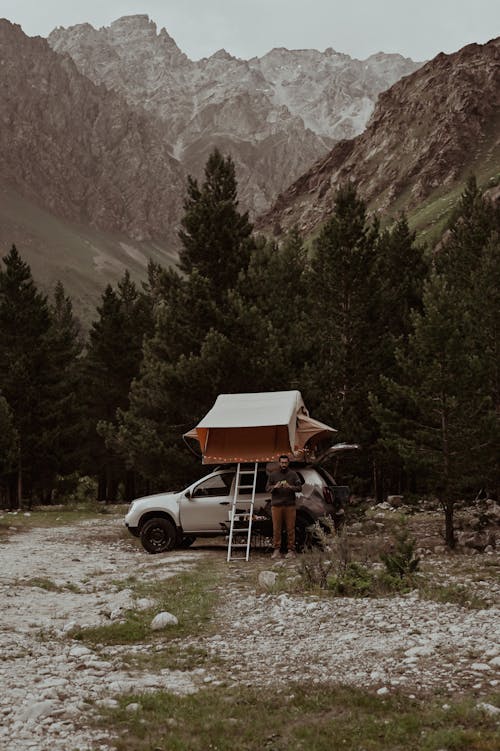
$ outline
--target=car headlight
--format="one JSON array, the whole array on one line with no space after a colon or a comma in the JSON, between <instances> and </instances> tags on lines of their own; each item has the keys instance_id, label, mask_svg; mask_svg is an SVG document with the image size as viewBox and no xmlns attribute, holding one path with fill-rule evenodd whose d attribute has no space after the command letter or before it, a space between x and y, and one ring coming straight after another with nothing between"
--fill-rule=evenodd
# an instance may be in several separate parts
<instances>
[{"instance_id":1,"label":"car headlight","mask_svg":"<svg viewBox=\"0 0 500 751\"><path fill-rule=\"evenodd\" d=\"M134 500L129 506L127 513L127 515L131 513L133 510L135 506L136 502Z\"/></svg>"}]
</instances>

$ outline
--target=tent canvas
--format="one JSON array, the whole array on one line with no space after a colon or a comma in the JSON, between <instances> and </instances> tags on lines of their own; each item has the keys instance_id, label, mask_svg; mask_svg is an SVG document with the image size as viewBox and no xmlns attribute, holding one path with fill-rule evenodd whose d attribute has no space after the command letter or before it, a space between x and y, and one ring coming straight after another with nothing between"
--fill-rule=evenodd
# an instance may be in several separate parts
<instances>
[{"instance_id":1,"label":"tent canvas","mask_svg":"<svg viewBox=\"0 0 500 751\"><path fill-rule=\"evenodd\" d=\"M305 458L306 451L313 448L320 440L333 434L336 430L310 417L299 390L274 392L235 394L221 394L205 417L192 430L185 434L185 438L194 438L199 442L204 464L275 460L281 454L289 454L298 459Z\"/></svg>"}]
</instances>

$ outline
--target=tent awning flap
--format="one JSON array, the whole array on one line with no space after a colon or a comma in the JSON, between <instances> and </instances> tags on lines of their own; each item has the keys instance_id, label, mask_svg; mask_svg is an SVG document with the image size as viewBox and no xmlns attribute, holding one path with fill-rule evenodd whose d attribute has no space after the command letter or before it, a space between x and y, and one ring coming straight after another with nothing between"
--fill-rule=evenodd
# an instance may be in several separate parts
<instances>
[{"instance_id":1,"label":"tent awning flap","mask_svg":"<svg viewBox=\"0 0 500 751\"><path fill-rule=\"evenodd\" d=\"M307 446L311 447L315 442L336 432L336 430L310 417L299 391L273 392L219 395L212 408L195 428L186 433L184 437L196 439L199 443L204 463L210 464L217 463L259 461L271 461L283 453L295 455L298 459L303 457Z\"/></svg>"}]
</instances>

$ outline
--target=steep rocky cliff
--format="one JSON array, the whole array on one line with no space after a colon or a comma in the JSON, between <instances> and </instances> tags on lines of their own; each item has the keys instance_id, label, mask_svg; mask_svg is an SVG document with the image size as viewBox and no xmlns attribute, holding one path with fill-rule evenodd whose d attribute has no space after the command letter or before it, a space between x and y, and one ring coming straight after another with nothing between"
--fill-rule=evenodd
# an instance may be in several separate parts
<instances>
[{"instance_id":1,"label":"steep rocky cliff","mask_svg":"<svg viewBox=\"0 0 500 751\"><path fill-rule=\"evenodd\" d=\"M221 49L209 58L191 62L164 29L157 33L157 27L145 14L120 18L107 27L96 30L89 23L54 30L48 40L55 51L68 53L82 72L92 80L122 94L130 104L144 108L164 120L166 138L172 145L172 153L190 173L199 176L210 151L216 144L224 153L231 153L236 164L242 204L255 212L264 211L281 191L340 139L354 136L362 131L371 113L378 94L403 76L418 68L419 64L398 55L376 54L362 62L328 49L324 51L274 49L262 58L238 59Z\"/></svg>"},{"instance_id":2,"label":"steep rocky cliff","mask_svg":"<svg viewBox=\"0 0 500 751\"><path fill-rule=\"evenodd\" d=\"M165 128L155 117L132 108L120 95L95 84L79 72L70 57L56 54L44 39L27 37L19 26L0 20L0 84L2 95L0 139L0 167L3 183L57 216L140 240L154 237L168 243L173 241L184 184L184 174L178 162L171 155L171 148L165 138Z\"/></svg>"},{"instance_id":3,"label":"steep rocky cliff","mask_svg":"<svg viewBox=\"0 0 500 751\"><path fill-rule=\"evenodd\" d=\"M458 188L469 172L475 172L482 183L486 185L500 175L500 37L484 45L472 44L451 55L440 54L416 72L402 79L381 95L366 130L356 138L338 143L324 159L320 160L284 192L279 197L272 209L259 219L258 226L281 231L296 224L308 234L328 216L335 192L342 183L349 181L356 183L360 192L374 210L411 210L427 201L442 199Z\"/></svg>"}]
</instances>

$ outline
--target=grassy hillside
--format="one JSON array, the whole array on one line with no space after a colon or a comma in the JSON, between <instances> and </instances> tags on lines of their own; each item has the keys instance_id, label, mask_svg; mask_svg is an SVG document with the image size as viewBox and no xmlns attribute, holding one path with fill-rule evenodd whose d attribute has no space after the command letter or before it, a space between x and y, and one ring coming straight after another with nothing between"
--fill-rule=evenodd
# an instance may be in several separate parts
<instances>
[{"instance_id":1,"label":"grassy hillside","mask_svg":"<svg viewBox=\"0 0 500 751\"><path fill-rule=\"evenodd\" d=\"M0 193L0 253L2 257L7 253L11 245L15 243L24 260L30 264L34 278L39 288L48 294L53 288L56 280L61 280L73 301L75 311L86 326L95 317L95 307L99 302L103 290L108 283L115 284L128 268L135 281L146 279L147 262L151 259L166 266L175 263L177 257L176 252L150 242L140 243L123 236L109 234L86 226L81 226L56 217L9 188L1 188Z\"/></svg>"},{"instance_id":2,"label":"grassy hillside","mask_svg":"<svg viewBox=\"0 0 500 751\"><path fill-rule=\"evenodd\" d=\"M453 185L439 186L417 207L407 212L410 225L417 233L419 240L424 241L431 247L439 241L451 213L465 186L468 176L475 175L480 188L485 191L500 183L500 143L496 129L476 144L469 163L457 178ZM391 211L391 215L395 216L399 212L405 209L409 196L410 189L405 193L401 195Z\"/></svg>"}]
</instances>

